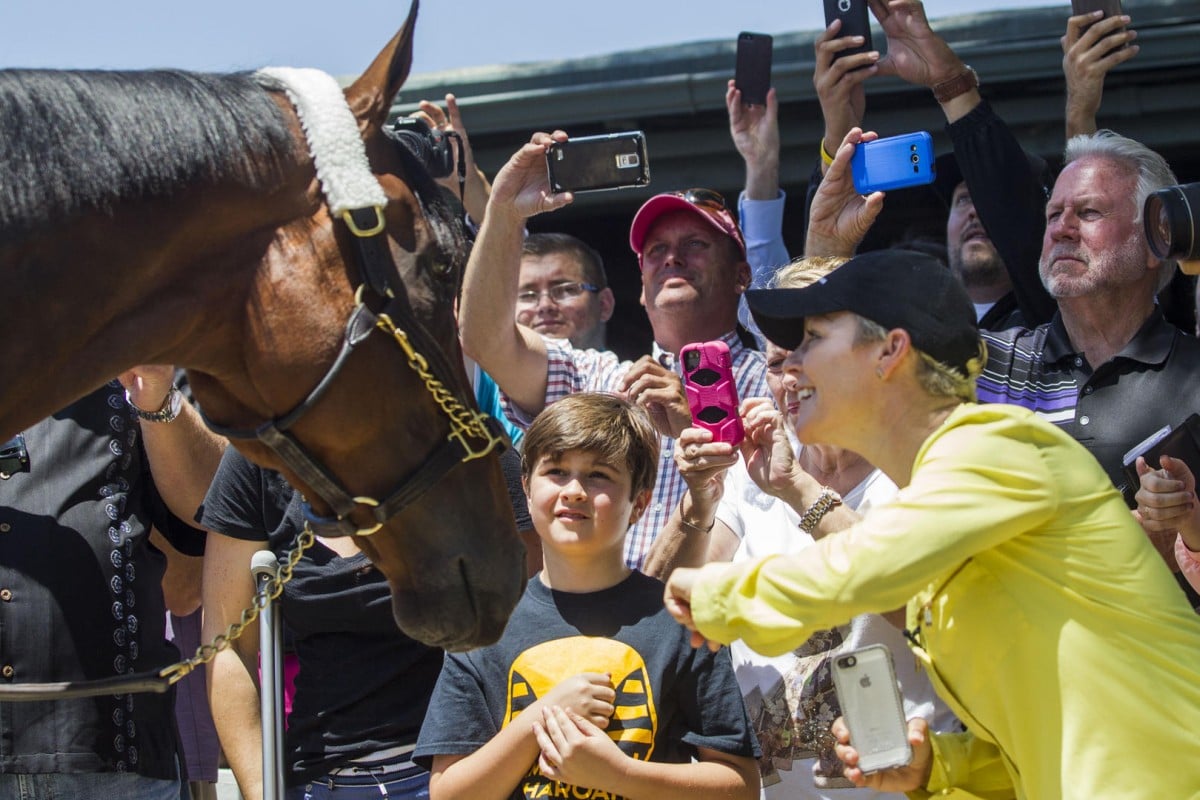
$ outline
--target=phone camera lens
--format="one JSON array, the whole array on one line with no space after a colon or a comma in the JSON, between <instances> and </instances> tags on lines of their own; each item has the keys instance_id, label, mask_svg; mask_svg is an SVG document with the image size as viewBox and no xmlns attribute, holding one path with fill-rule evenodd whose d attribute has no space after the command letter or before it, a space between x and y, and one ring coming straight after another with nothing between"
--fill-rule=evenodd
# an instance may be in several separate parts
<instances>
[{"instance_id":1,"label":"phone camera lens","mask_svg":"<svg viewBox=\"0 0 1200 800\"><path fill-rule=\"evenodd\" d=\"M919 155L914 153L911 157L911 161L915 164L919 163L920 159Z\"/></svg>"},{"instance_id":2,"label":"phone camera lens","mask_svg":"<svg viewBox=\"0 0 1200 800\"><path fill-rule=\"evenodd\" d=\"M838 659L838 664L840 667L847 668L855 666L856 662L856 658L853 656L846 656Z\"/></svg>"},{"instance_id":3,"label":"phone camera lens","mask_svg":"<svg viewBox=\"0 0 1200 800\"><path fill-rule=\"evenodd\" d=\"M700 356L699 352L693 350L688 352L685 356L684 361L684 366L689 372L694 370L699 366L700 360Z\"/></svg>"}]
</instances>

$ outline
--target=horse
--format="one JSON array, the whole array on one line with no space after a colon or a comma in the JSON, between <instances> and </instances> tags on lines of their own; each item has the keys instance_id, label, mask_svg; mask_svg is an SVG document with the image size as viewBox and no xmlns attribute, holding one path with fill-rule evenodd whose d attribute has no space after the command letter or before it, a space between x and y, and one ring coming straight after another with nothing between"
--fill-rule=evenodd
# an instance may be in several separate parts
<instances>
[{"instance_id":1,"label":"horse","mask_svg":"<svg viewBox=\"0 0 1200 800\"><path fill-rule=\"evenodd\" d=\"M252 461L282 473L305 497L316 533L361 533L360 547L389 581L394 616L401 630L422 642L456 651L497 640L524 586L524 557L491 431L475 410L458 343L454 301L468 250L464 226L418 159L388 133L390 103L409 73L418 3L414 1L401 29L343 94L385 204L363 216L337 218L326 202L299 116L287 94L248 73L212 74L177 71L0 70L0 279L5 285L0 320L0 440L12 435L137 364L174 364L184 367L203 415Z\"/></svg>"}]
</instances>

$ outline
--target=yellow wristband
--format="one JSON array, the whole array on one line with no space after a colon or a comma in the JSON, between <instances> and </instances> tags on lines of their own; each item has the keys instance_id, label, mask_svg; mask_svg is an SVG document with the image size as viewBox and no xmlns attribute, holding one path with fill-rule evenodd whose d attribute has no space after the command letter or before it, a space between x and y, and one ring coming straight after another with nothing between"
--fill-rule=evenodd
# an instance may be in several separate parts
<instances>
[{"instance_id":1,"label":"yellow wristband","mask_svg":"<svg viewBox=\"0 0 1200 800\"><path fill-rule=\"evenodd\" d=\"M835 157L827 151L825 143L823 139L820 142L820 153L823 164L827 167L832 165Z\"/></svg>"}]
</instances>

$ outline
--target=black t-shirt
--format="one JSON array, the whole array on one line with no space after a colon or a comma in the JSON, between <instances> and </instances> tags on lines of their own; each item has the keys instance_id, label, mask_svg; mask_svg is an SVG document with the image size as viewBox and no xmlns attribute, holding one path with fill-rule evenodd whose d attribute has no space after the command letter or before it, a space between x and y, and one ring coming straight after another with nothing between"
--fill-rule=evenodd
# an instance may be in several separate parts
<instances>
[{"instance_id":1,"label":"black t-shirt","mask_svg":"<svg viewBox=\"0 0 1200 800\"><path fill-rule=\"evenodd\" d=\"M344 559L317 541L297 563L292 580L284 586L280 608L300 665L285 741L289 785L296 785L359 757L415 741L441 665L442 652L412 640L400 632L392 617L389 588L384 577L363 554ZM282 559L303 526L299 495L279 474L251 464L233 448L227 449L198 517L205 528L243 540L268 541L270 548Z\"/></svg>"},{"instance_id":2,"label":"black t-shirt","mask_svg":"<svg viewBox=\"0 0 1200 800\"><path fill-rule=\"evenodd\" d=\"M5 591L0 606L0 681L6 683L82 681L156 670L179 659L179 653L165 638L166 611L161 586L166 559L149 541L150 521L161 519L164 534L170 534L167 515L154 491L140 441L138 422L126 404L122 387L114 380L24 432L31 470L0 481L0 586ZM73 700L0 704L0 773L79 773L129 771L151 778L171 779L177 776L172 691L165 694L123 694Z\"/></svg>"},{"instance_id":3,"label":"black t-shirt","mask_svg":"<svg viewBox=\"0 0 1200 800\"><path fill-rule=\"evenodd\" d=\"M413 760L429 768L434 755L466 755L477 751L523 710L561 681L582 672L610 673L617 693L616 710L606 730L624 752L635 759L686 764L700 747L749 758L759 754L726 647L715 653L690 647L688 631L671 618L662 604L663 583L636 571L618 585L601 591L580 594L552 591L536 577L530 580L499 642L491 646L447 655ZM535 761L510 798L547 797L600 798L603 792L561 785L540 775Z\"/></svg>"}]
</instances>

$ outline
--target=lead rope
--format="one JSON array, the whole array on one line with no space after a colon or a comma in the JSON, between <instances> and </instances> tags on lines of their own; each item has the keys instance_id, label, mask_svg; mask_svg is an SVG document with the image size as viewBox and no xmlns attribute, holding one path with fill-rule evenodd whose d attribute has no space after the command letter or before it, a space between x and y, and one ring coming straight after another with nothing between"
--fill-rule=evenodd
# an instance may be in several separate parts
<instances>
[{"instance_id":1,"label":"lead rope","mask_svg":"<svg viewBox=\"0 0 1200 800\"><path fill-rule=\"evenodd\" d=\"M285 564L256 593L248 607L242 610L239 620L229 625L225 631L215 636L211 642L200 645L192 657L168 666L159 671L159 676L168 679L168 685L173 685L201 665L211 663L215 657L243 635L245 629L255 622L263 609L281 595L284 586L292 579L295 566L304 553L315 541L314 533L306 520L294 547L287 552Z\"/></svg>"}]
</instances>

